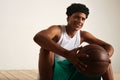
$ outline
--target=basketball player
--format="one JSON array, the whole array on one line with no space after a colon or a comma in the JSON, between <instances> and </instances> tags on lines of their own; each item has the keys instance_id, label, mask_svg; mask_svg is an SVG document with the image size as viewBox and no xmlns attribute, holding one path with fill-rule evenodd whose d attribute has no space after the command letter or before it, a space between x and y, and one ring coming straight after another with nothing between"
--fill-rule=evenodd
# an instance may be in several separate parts
<instances>
[{"instance_id":1,"label":"basketball player","mask_svg":"<svg viewBox=\"0 0 120 80\"><path fill-rule=\"evenodd\" d=\"M113 52L113 47L109 44L97 38L90 33L89 32L80 30L83 26L83 25L89 14L89 9L83 4L77 3L73 3L68 7L66 12L67 16L67 25L55 25L51 26L47 29L41 31L37 33L34 37L34 41L40 46L41 46L39 60L39 72L40 80L101 80L101 78L102 76L103 80L113 80L113 75L110 63L108 70L101 76L95 77L88 77L82 74L80 71L85 69L87 66L87 65L80 61L80 58L89 58L89 55L81 55L78 57L76 54L78 49L82 49L82 47L79 48L79 47L83 42L87 42L89 44L96 44L102 46L107 52L110 58L112 56Z\"/></svg>"}]
</instances>

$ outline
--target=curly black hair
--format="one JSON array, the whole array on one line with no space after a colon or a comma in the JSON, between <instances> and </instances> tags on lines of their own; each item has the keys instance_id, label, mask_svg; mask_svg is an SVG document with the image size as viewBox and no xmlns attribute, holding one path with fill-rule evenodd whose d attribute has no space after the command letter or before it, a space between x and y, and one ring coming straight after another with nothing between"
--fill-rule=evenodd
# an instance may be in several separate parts
<instances>
[{"instance_id":1,"label":"curly black hair","mask_svg":"<svg viewBox=\"0 0 120 80\"><path fill-rule=\"evenodd\" d=\"M86 18L87 18L89 14L89 10L86 6L86 5L79 3L74 3L72 4L68 7L66 12L67 16L71 16L73 13L77 12L81 12L86 14Z\"/></svg>"}]
</instances>

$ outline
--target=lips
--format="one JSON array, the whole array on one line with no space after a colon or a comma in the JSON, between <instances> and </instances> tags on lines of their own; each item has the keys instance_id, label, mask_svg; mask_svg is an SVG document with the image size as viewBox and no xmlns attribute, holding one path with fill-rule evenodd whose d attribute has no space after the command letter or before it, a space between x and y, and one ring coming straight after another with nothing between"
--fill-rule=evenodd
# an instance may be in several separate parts
<instances>
[{"instance_id":1,"label":"lips","mask_svg":"<svg viewBox=\"0 0 120 80\"><path fill-rule=\"evenodd\" d=\"M81 27L83 25L78 24L74 26L78 27Z\"/></svg>"},{"instance_id":2,"label":"lips","mask_svg":"<svg viewBox=\"0 0 120 80\"><path fill-rule=\"evenodd\" d=\"M75 25L79 27L82 25Z\"/></svg>"}]
</instances>

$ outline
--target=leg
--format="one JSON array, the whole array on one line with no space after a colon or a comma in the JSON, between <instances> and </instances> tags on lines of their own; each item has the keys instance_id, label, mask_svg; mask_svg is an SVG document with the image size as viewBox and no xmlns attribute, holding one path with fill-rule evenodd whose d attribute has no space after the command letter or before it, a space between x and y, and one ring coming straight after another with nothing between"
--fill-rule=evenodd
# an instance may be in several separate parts
<instances>
[{"instance_id":1,"label":"leg","mask_svg":"<svg viewBox=\"0 0 120 80\"><path fill-rule=\"evenodd\" d=\"M52 80L52 74L53 70L52 70L54 62L54 53L53 53L42 48L41 48L40 52L39 61L38 65L39 71L40 80Z\"/></svg>"},{"instance_id":2,"label":"leg","mask_svg":"<svg viewBox=\"0 0 120 80\"><path fill-rule=\"evenodd\" d=\"M112 73L112 68L111 64L110 64L107 71L102 75L103 80L114 80L113 71Z\"/></svg>"}]
</instances>

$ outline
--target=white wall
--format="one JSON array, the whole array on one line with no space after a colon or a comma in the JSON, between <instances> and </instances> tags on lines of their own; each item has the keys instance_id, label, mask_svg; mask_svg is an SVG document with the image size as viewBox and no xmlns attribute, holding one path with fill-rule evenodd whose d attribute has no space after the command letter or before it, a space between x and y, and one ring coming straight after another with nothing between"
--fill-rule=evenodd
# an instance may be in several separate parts
<instances>
[{"instance_id":1,"label":"white wall","mask_svg":"<svg viewBox=\"0 0 120 80\"><path fill-rule=\"evenodd\" d=\"M68 0L41 0L0 0L0 69L37 69L38 58L39 54L39 46L33 41L33 37L37 32L50 26L50 25L57 24L66 24L66 14L65 16L66 9L71 3L76 2L80 2L86 4L90 9L90 13L89 17L86 22L83 29L90 31L92 34L101 39L113 45L113 46L115 50L114 54L111 59L112 59L112 64L114 72L115 71L120 71L120 66L119 61L120 57L119 53L120 47L120 39L119 34L120 28L119 30L120 22L120 15L119 17L120 11L120 1L118 0Z\"/></svg>"}]
</instances>

